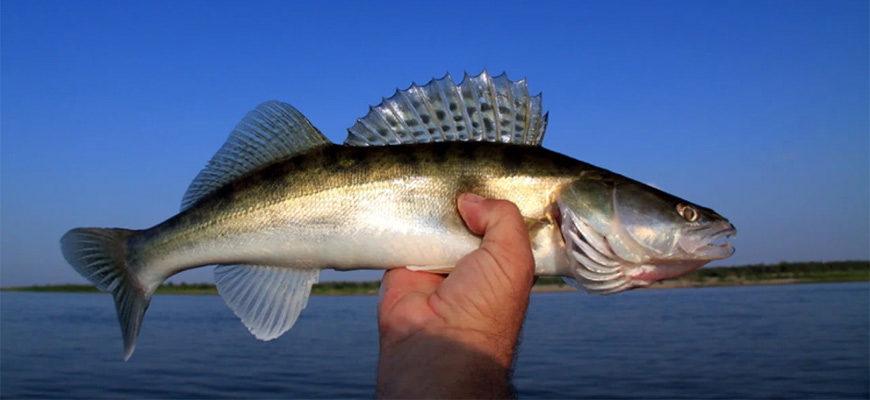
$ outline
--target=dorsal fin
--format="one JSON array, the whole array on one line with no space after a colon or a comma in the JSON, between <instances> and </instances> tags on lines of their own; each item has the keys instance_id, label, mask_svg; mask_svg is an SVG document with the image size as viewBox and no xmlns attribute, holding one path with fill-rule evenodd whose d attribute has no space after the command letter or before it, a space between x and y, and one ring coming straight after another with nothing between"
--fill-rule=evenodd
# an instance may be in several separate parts
<instances>
[{"instance_id":1,"label":"dorsal fin","mask_svg":"<svg viewBox=\"0 0 870 400\"><path fill-rule=\"evenodd\" d=\"M297 110L288 104L277 101L269 101L261 104L245 116L236 126L225 143L196 177L187 190L182 201L182 210L186 209L207 195L237 178L270 164L316 147L330 143L328 139L321 133Z\"/></svg>"},{"instance_id":2,"label":"dorsal fin","mask_svg":"<svg viewBox=\"0 0 870 400\"><path fill-rule=\"evenodd\" d=\"M413 83L408 89L399 91L370 110L366 116L360 119L349 129L345 144L356 146L387 145L452 141L483 141L535 145L540 145L546 128L547 114L542 114L541 95L529 96L526 80L512 81L504 73L494 78L484 71L476 77L465 76L461 84L455 84L449 74L440 79L434 79L422 87Z\"/></svg>"}]
</instances>

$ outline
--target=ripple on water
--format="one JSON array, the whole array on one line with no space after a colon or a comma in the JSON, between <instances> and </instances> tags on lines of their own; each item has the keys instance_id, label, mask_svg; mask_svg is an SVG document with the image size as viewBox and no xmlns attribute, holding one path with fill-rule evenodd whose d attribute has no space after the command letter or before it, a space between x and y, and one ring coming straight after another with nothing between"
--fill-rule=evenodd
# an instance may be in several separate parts
<instances>
[{"instance_id":1,"label":"ripple on water","mask_svg":"<svg viewBox=\"0 0 870 400\"><path fill-rule=\"evenodd\" d=\"M867 283L636 291L607 297L567 293L534 295L524 330L514 383L522 398L759 398L782 397L867 398L870 394L868 350L870 287ZM372 397L377 355L376 296L314 297L295 328L276 341L265 343L254 340L217 296L157 296L149 310L136 353L129 363L120 362L121 343L111 298L102 294L2 293L0 336L0 393L5 397L68 398L156 397L175 398Z\"/></svg>"}]
</instances>

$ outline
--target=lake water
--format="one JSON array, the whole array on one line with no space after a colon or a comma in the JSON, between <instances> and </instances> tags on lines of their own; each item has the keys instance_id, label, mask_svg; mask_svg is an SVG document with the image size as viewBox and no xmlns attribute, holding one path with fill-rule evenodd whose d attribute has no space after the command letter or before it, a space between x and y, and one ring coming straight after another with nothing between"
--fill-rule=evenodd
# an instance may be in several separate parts
<instances>
[{"instance_id":1,"label":"lake water","mask_svg":"<svg viewBox=\"0 0 870 400\"><path fill-rule=\"evenodd\" d=\"M570 293L534 294L525 328L514 382L522 398L860 398L870 395L869 341L870 287L867 283L836 284L634 291L606 298ZM112 301L108 295L19 293L4 292L0 297L0 393L1 397L106 398L172 397L179 398L372 397L377 353L376 296L313 297L295 328L276 341L264 343L254 339L217 296L154 296L136 352L128 363L120 362L121 340Z\"/></svg>"}]
</instances>

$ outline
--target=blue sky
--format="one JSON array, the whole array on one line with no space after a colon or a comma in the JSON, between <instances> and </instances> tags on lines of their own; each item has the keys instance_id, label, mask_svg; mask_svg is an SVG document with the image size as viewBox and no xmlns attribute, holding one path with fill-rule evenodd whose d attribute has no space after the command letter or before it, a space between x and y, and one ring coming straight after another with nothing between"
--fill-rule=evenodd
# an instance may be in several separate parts
<instances>
[{"instance_id":1,"label":"blue sky","mask_svg":"<svg viewBox=\"0 0 870 400\"><path fill-rule=\"evenodd\" d=\"M0 162L0 285L83 281L61 258L57 239L72 226L148 227L176 213L185 188L246 112L266 99L279 99L295 105L334 141L341 141L352 122L394 89L450 72L455 78L484 69L527 78L533 91L542 91L551 118L544 146L635 178L719 211L738 226L737 253L723 264L809 260L870 259L870 170L868 134L868 3L864 1L790 1L450 2L418 3L318 2L100 2L5 0L2 7ZM376 278L374 272L331 273L323 279ZM180 281L211 281L210 270L182 273Z\"/></svg>"}]
</instances>

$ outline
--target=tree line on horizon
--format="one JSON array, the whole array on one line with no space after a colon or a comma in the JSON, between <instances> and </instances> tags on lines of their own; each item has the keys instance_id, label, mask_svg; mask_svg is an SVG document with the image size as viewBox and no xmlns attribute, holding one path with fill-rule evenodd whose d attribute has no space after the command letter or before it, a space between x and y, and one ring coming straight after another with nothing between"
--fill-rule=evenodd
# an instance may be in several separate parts
<instances>
[{"instance_id":1,"label":"tree line on horizon","mask_svg":"<svg viewBox=\"0 0 870 400\"><path fill-rule=\"evenodd\" d=\"M870 260L860 261L809 262L782 262L775 264L755 264L739 266L703 268L667 282L679 282L697 285L707 282L716 283L791 280L802 282L825 282L870 281ZM360 294L377 292L380 286L380 281L330 281L315 284L312 290L312 294ZM218 293L213 283L174 283L170 281L165 283L158 288L157 293L170 294L174 293L205 294ZM98 292L95 287L85 284L61 284L59 285L42 285L23 287L9 287L2 290L44 292ZM539 277L536 282L536 286L566 286L560 277Z\"/></svg>"}]
</instances>

